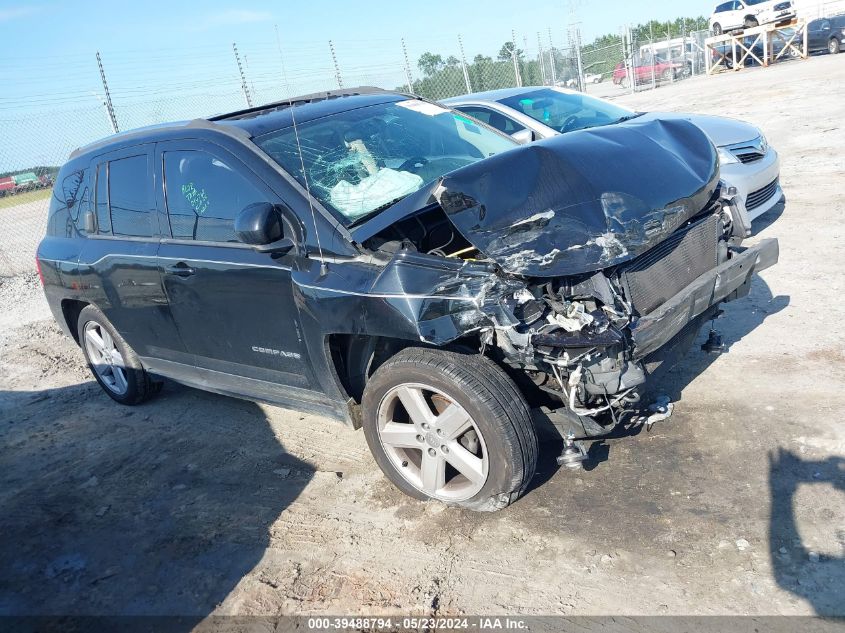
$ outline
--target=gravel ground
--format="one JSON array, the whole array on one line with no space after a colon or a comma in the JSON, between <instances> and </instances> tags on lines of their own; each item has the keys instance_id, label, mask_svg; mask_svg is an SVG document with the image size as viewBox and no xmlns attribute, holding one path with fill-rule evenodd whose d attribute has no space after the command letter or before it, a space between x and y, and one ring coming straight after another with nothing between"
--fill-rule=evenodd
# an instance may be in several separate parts
<instances>
[{"instance_id":1,"label":"gravel ground","mask_svg":"<svg viewBox=\"0 0 845 633\"><path fill-rule=\"evenodd\" d=\"M754 281L750 298L728 305L719 326L731 351L717 358L693 350L661 386L676 402L674 416L650 430L594 444L590 468L576 473L556 469L557 441L546 439L534 489L522 501L497 514L475 514L412 501L388 485L370 458L362 434L317 417L217 396L169 384L156 400L131 410L113 404L89 377L78 348L54 326L33 275L0 280L0 443L0 614L279 614L308 613L735 614L845 614L845 426L845 302L843 298L843 216L845 60L836 56L717 77L693 79L619 100L639 109L681 110L738 116L761 126L781 154L786 203L755 223L759 236L780 238L781 262Z\"/></svg>"}]
</instances>

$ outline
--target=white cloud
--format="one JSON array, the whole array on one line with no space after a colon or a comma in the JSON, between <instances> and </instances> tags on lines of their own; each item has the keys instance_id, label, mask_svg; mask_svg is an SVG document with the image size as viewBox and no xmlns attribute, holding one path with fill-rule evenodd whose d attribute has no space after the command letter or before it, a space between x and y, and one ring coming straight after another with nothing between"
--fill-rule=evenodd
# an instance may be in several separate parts
<instances>
[{"instance_id":1,"label":"white cloud","mask_svg":"<svg viewBox=\"0 0 845 633\"><path fill-rule=\"evenodd\" d=\"M242 9L231 9L210 14L201 19L194 25L197 30L204 30L226 26L249 23L270 21L273 17L269 12L257 11Z\"/></svg>"},{"instance_id":2,"label":"white cloud","mask_svg":"<svg viewBox=\"0 0 845 633\"><path fill-rule=\"evenodd\" d=\"M0 23L28 16L40 10L40 7L30 6L17 6L19 7L0 8Z\"/></svg>"}]
</instances>

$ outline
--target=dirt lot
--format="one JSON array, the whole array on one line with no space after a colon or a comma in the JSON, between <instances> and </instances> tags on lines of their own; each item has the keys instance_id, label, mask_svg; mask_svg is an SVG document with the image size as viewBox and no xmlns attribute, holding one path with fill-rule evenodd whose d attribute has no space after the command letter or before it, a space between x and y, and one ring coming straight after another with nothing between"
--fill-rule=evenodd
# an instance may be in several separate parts
<instances>
[{"instance_id":1,"label":"dirt lot","mask_svg":"<svg viewBox=\"0 0 845 633\"><path fill-rule=\"evenodd\" d=\"M845 326L845 247L843 182L845 178L845 57L835 56L714 78L698 78L619 100L641 109L685 110L743 117L761 126L780 153L787 204L757 221L760 236L780 238L781 262L755 281L750 298L728 305L720 326L731 352L715 358L693 350L661 387L677 401L674 417L651 430L593 445L590 469L573 473L555 467L556 441L545 442L535 488L517 504L497 514L473 514L409 500L387 484L369 455L362 435L324 419L212 395L168 383L159 398L134 410L113 404L89 377L78 349L52 323L33 274L2 281L0 331L0 613L113 614L451 613L594 614L845 614Z\"/></svg>"}]
</instances>

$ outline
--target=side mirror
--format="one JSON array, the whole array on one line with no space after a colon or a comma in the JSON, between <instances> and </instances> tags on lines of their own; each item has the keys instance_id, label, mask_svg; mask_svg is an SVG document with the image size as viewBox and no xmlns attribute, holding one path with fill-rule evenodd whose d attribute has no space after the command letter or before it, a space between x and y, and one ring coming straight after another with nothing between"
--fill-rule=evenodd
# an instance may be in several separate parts
<instances>
[{"instance_id":1,"label":"side mirror","mask_svg":"<svg viewBox=\"0 0 845 633\"><path fill-rule=\"evenodd\" d=\"M284 253L290 251L295 245L293 240L284 236L281 210L275 205L266 202L252 204L243 209L235 219L234 227L237 238L243 243L253 246L256 251L271 253Z\"/></svg>"},{"instance_id":2,"label":"side mirror","mask_svg":"<svg viewBox=\"0 0 845 633\"><path fill-rule=\"evenodd\" d=\"M527 144L535 140L533 131L527 128L515 132L510 135L516 141L521 144Z\"/></svg>"}]
</instances>

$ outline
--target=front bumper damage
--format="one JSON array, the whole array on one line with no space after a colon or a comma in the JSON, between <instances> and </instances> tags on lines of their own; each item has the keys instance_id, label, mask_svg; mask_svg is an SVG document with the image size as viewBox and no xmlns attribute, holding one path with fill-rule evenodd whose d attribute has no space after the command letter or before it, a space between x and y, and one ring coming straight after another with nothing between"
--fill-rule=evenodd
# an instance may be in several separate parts
<instances>
[{"instance_id":1,"label":"front bumper damage","mask_svg":"<svg viewBox=\"0 0 845 633\"><path fill-rule=\"evenodd\" d=\"M711 307L723 302L740 298L748 294L752 275L772 266L778 261L779 249L777 239L766 239L754 246L748 247L717 267L700 276L669 300L650 313L641 317L630 326L634 348L634 358L641 359L665 345L691 321Z\"/></svg>"}]
</instances>

